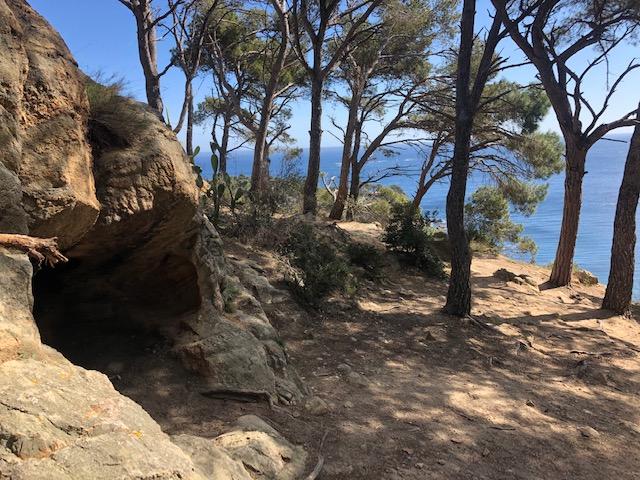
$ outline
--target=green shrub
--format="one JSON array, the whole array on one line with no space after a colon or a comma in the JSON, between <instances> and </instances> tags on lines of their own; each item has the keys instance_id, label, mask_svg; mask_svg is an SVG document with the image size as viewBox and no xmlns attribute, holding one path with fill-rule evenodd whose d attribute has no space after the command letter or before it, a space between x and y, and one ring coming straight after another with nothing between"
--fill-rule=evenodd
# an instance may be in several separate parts
<instances>
[{"instance_id":1,"label":"green shrub","mask_svg":"<svg viewBox=\"0 0 640 480\"><path fill-rule=\"evenodd\" d=\"M238 285L231 283L225 283L221 293L224 306L224 311L227 313L234 313L236 309L235 302L240 292L240 289Z\"/></svg>"},{"instance_id":2,"label":"green shrub","mask_svg":"<svg viewBox=\"0 0 640 480\"><path fill-rule=\"evenodd\" d=\"M305 177L298 174L291 174L293 175L272 177L269 182L269 191L267 196L269 209L274 213L280 213L288 215L298 213L302 207L302 192L304 185Z\"/></svg>"},{"instance_id":3,"label":"green shrub","mask_svg":"<svg viewBox=\"0 0 640 480\"><path fill-rule=\"evenodd\" d=\"M383 225L388 224L393 212L393 206L399 204L403 205L408 204L409 199L400 186L394 185L387 186L378 184L367 185L361 189L360 196L356 205L350 198L348 208L352 210L354 220L367 223L373 222L377 222Z\"/></svg>"},{"instance_id":4,"label":"green shrub","mask_svg":"<svg viewBox=\"0 0 640 480\"><path fill-rule=\"evenodd\" d=\"M366 276L371 279L379 279L382 275L382 271L385 262L383 256L375 246L364 243L349 243L346 252L352 264L362 268L365 272Z\"/></svg>"},{"instance_id":5,"label":"green shrub","mask_svg":"<svg viewBox=\"0 0 640 480\"><path fill-rule=\"evenodd\" d=\"M512 222L510 215L509 202L502 190L496 187L481 186L471 195L471 200L465 207L465 221L468 234L470 239L486 246L496 252L502 251L507 244L513 246L522 253L530 253L533 262L537 251L537 247L534 241L528 237L522 236L523 226Z\"/></svg>"},{"instance_id":6,"label":"green shrub","mask_svg":"<svg viewBox=\"0 0 640 480\"><path fill-rule=\"evenodd\" d=\"M284 254L290 259L291 263L298 271L298 278L292 279L290 284L295 294L306 304L317 309L322 300L331 293L335 291L347 291L353 286L353 278L348 264L341 258L333 245L327 240L320 238L313 230L312 226L307 224L301 224L292 230L285 244L282 249Z\"/></svg>"},{"instance_id":7,"label":"green shrub","mask_svg":"<svg viewBox=\"0 0 640 480\"><path fill-rule=\"evenodd\" d=\"M432 226L433 220L408 204L395 204L392 208L391 217L383 235L383 241L390 250L400 254L412 264L430 276L441 278L445 276L442 262L431 247L430 242L435 234L435 230Z\"/></svg>"}]
</instances>

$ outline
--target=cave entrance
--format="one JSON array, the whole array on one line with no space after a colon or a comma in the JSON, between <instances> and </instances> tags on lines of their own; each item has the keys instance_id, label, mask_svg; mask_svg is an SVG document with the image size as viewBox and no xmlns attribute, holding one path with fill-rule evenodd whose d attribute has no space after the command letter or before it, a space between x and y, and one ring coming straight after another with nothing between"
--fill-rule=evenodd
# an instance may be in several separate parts
<instances>
[{"instance_id":1,"label":"cave entrance","mask_svg":"<svg viewBox=\"0 0 640 480\"><path fill-rule=\"evenodd\" d=\"M144 374L140 369L153 362L155 357L169 350L185 316L195 314L200 304L197 275L192 263L181 257L169 255L160 262L131 265L113 258L108 264L95 265L76 259L52 269L43 269L36 274L33 281L34 315L43 343L56 349L72 362L86 368L100 371L117 380L131 369L138 369L137 374Z\"/></svg>"}]
</instances>

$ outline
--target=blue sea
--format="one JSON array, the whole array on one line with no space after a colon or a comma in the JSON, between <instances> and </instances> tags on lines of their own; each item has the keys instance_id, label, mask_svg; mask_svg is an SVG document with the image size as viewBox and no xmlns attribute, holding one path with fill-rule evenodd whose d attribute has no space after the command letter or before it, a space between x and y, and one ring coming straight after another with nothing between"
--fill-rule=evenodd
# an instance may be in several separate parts
<instances>
[{"instance_id":1,"label":"blue sea","mask_svg":"<svg viewBox=\"0 0 640 480\"><path fill-rule=\"evenodd\" d=\"M630 135L616 135L608 137L617 141L601 140L593 146L587 158L587 173L584 180L582 209L579 233L576 247L575 262L581 267L593 272L603 284L608 280L613 224L618 192L625 162ZM549 179L549 188L547 197L539 206L535 214L529 217L524 217L516 213L512 215L513 220L524 225L524 234L531 237L538 246L537 263L545 265L553 261L558 240L563 209L564 175L560 174ZM400 165L419 169L422 162L421 154L409 149L404 149L395 157L378 156L371 161L367 168L372 172L388 166ZM448 183L443 181L432 188L425 197L422 204L423 210L436 211L444 218ZM237 150L229 161L228 170L231 175L250 175L252 150ZM341 147L328 147L322 149L321 170L329 176L337 176L340 168ZM417 177L396 177L387 179L383 183L400 185L410 197L415 192ZM490 182L487 176L473 175L468 184L468 195L479 186ZM205 178L210 176L209 154L200 154L197 161L203 168ZM272 159L271 172L276 176L281 170L281 157L274 155ZM640 275L636 275L634 286L634 299L640 299ZM307 164L304 151L300 159L300 169L303 173ZM638 250L635 261L640 263Z\"/></svg>"}]
</instances>

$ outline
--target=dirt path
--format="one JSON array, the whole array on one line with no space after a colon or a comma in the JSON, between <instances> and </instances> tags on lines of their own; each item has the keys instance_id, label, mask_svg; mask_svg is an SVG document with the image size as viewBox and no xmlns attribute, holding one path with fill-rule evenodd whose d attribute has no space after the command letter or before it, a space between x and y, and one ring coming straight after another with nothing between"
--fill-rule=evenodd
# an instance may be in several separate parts
<instances>
[{"instance_id":1,"label":"dirt path","mask_svg":"<svg viewBox=\"0 0 640 480\"><path fill-rule=\"evenodd\" d=\"M170 433L192 433L213 437L240 414L255 413L266 419L291 440L304 445L312 455L326 431L326 466L320 479L636 479L640 468L640 325L634 320L608 316L597 308L603 287L544 290L497 280L492 274L501 267L543 283L547 274L544 269L499 258L477 258L473 261L474 318L493 327L484 329L440 314L447 285L393 264L387 267L383 283L365 283L355 299L333 299L322 313L307 313L290 300L267 307L269 316L286 341L292 360L314 394L328 403L328 411L316 416L301 406L272 410L265 405L206 399L200 395L198 379L185 374L160 343L139 354L124 371L112 373L115 386L138 402ZM227 241L227 251L240 257L249 257L261 265L276 284L282 278L271 254ZM353 225L344 225L352 234L370 236L374 233Z\"/></svg>"}]
</instances>

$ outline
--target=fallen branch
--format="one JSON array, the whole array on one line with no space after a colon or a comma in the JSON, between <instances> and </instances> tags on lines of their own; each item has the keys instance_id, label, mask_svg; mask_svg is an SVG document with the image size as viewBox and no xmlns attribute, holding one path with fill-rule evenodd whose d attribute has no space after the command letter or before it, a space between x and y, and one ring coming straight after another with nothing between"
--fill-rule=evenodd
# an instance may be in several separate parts
<instances>
[{"instance_id":1,"label":"fallen branch","mask_svg":"<svg viewBox=\"0 0 640 480\"><path fill-rule=\"evenodd\" d=\"M604 352L594 352L578 350L572 350L568 353L581 355L596 356L614 356L614 352L602 351Z\"/></svg>"},{"instance_id":2,"label":"fallen branch","mask_svg":"<svg viewBox=\"0 0 640 480\"><path fill-rule=\"evenodd\" d=\"M40 238L17 234L0 234L0 246L17 249L26 253L29 257L33 259L40 265L44 263L52 267L59 263L64 263L69 260L58 250L57 243L57 237L49 238Z\"/></svg>"}]
</instances>

